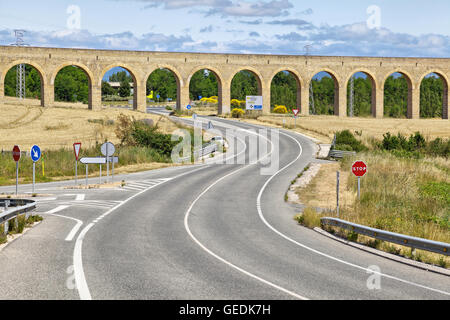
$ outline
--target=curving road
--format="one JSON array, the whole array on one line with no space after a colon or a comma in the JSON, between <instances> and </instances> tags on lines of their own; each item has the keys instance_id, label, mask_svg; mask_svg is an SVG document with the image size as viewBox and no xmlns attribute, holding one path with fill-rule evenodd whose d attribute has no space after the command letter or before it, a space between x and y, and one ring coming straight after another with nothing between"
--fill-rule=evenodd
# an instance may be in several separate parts
<instances>
[{"instance_id":1,"label":"curving road","mask_svg":"<svg viewBox=\"0 0 450 320\"><path fill-rule=\"evenodd\" d=\"M284 195L291 181L309 162L314 161L315 145L306 137L281 129L279 136L279 148L273 143L264 154L248 146L249 130L259 126L213 118L215 129L238 128L236 151L247 159L253 157L263 158L279 153L279 170L269 175L261 175L261 163L231 164L227 165L209 164L165 169L118 177L127 180L135 190L89 191L83 200L64 200L68 191L61 188L61 184L44 184L37 187L57 196L55 200L42 201L37 210L44 213L57 206L59 216L48 214L44 222L0 251L0 282L5 284L0 289L0 298L131 299L413 299L450 299L450 278L379 257L342 244L296 224L293 218L296 208L284 202ZM373 266L377 266L381 274L380 289L370 290L366 285ZM79 229L73 231L74 217L83 223ZM29 274L37 265L39 276ZM25 279L19 288L15 278ZM65 240L71 232L75 235L69 242Z\"/></svg>"}]
</instances>

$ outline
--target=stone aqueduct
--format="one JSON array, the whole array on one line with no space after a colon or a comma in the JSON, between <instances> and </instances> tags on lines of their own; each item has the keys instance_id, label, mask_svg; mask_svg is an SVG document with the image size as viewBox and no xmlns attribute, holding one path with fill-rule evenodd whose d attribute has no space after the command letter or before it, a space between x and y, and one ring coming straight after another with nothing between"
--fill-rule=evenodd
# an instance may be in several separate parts
<instances>
[{"instance_id":1,"label":"stone aqueduct","mask_svg":"<svg viewBox=\"0 0 450 320\"><path fill-rule=\"evenodd\" d=\"M430 73L437 73L444 82L443 103L443 118L448 120L450 100L449 88L450 70L450 58L405 58L302 56L262 55L186 53L131 51L117 51L103 50L0 46L0 103L4 98L4 81L7 71L14 66L21 63L29 64L38 70L41 76L41 106L52 106L54 102L54 85L56 75L63 67L73 65L83 69L89 79L90 92L89 99L89 108L94 110L101 107L101 84L104 74L113 67L119 66L128 70L134 78L134 110L146 111L146 82L150 74L159 67L171 70L177 79L178 87L177 108L184 108L189 102L189 82L194 73L202 69L208 69L217 76L219 89L219 114L230 112L230 92L231 82L235 74L243 70L251 71L258 79L259 94L263 96L263 113L270 113L270 88L273 77L280 71L289 71L296 77L298 84L297 99L301 114L305 115L309 114L309 85L313 76L322 70L327 72L335 79L335 99L334 114L343 117L347 116L347 85L350 78L355 72L365 72L372 80L372 115L377 118L383 117L384 83L388 76L395 72L403 73L408 83L408 103L407 114L408 118L419 118L420 98L420 85L423 78Z\"/></svg>"}]
</instances>

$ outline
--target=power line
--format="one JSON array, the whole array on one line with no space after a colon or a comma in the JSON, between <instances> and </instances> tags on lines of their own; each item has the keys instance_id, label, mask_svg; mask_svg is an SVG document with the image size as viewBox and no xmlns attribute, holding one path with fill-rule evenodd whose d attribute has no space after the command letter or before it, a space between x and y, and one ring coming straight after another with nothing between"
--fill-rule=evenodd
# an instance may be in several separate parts
<instances>
[{"instance_id":1,"label":"power line","mask_svg":"<svg viewBox=\"0 0 450 320\"><path fill-rule=\"evenodd\" d=\"M315 106L314 95L312 79L311 78L309 89L309 96L310 112L312 115L316 114L315 110ZM312 46L313 45L309 44L304 46L305 51L305 55L306 59L309 57Z\"/></svg>"},{"instance_id":2,"label":"power line","mask_svg":"<svg viewBox=\"0 0 450 320\"><path fill-rule=\"evenodd\" d=\"M352 74L352 77L350 79L350 103L349 112L349 116L352 117L354 116L354 77Z\"/></svg>"},{"instance_id":3,"label":"power line","mask_svg":"<svg viewBox=\"0 0 450 320\"><path fill-rule=\"evenodd\" d=\"M16 96L20 99L24 99L26 95L26 81L25 64L19 64L16 68ZM24 42L23 38L25 31L25 30L16 29L14 31L16 39L16 43L10 44L13 46L25 46L29 45Z\"/></svg>"}]
</instances>

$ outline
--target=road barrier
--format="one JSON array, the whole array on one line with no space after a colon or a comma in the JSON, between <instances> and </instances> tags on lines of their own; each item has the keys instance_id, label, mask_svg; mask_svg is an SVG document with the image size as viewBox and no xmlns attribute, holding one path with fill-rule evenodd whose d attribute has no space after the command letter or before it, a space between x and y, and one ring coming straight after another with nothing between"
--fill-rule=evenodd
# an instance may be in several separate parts
<instances>
[{"instance_id":1,"label":"road barrier","mask_svg":"<svg viewBox=\"0 0 450 320\"><path fill-rule=\"evenodd\" d=\"M3 211L0 211L0 225L5 224L4 232L7 233L8 229L8 224L10 220L15 219L19 215L25 213L28 218L28 213L29 213L36 209L36 202L32 200L20 199L0 199L0 208L4 208Z\"/></svg>"},{"instance_id":2,"label":"road barrier","mask_svg":"<svg viewBox=\"0 0 450 320\"><path fill-rule=\"evenodd\" d=\"M343 228L344 229L349 230L355 233L360 234L377 239L409 247L413 249L417 249L424 250L449 256L450 250L450 244L442 242L435 241L404 235L387 231L376 229L335 218L325 217L321 219L321 224L326 225Z\"/></svg>"},{"instance_id":3,"label":"road barrier","mask_svg":"<svg viewBox=\"0 0 450 320\"><path fill-rule=\"evenodd\" d=\"M194 161L197 160L202 157L218 151L218 148L217 143L213 142L212 143L208 143L203 145L201 149L194 150L193 153ZM184 161L189 161L191 160L191 156L187 156L179 159L181 160L179 161L186 162Z\"/></svg>"},{"instance_id":4,"label":"road barrier","mask_svg":"<svg viewBox=\"0 0 450 320\"><path fill-rule=\"evenodd\" d=\"M356 155L356 152L352 151L344 151L332 149L333 150L330 150L328 157L338 158L342 158L346 156L351 156Z\"/></svg>"}]
</instances>

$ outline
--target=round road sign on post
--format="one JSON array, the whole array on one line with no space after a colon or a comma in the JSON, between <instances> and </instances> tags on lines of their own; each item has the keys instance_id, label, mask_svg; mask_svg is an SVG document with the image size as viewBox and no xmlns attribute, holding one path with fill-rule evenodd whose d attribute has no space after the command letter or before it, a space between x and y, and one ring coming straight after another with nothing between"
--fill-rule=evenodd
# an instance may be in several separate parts
<instances>
[{"instance_id":1,"label":"round road sign on post","mask_svg":"<svg viewBox=\"0 0 450 320\"><path fill-rule=\"evenodd\" d=\"M115 152L115 145L110 142L105 142L101 147L101 152L104 156L108 157L113 155Z\"/></svg>"},{"instance_id":2,"label":"round road sign on post","mask_svg":"<svg viewBox=\"0 0 450 320\"><path fill-rule=\"evenodd\" d=\"M18 166L21 155L21 152L19 146L15 145L12 152L13 158L16 163L16 196L18 193L18 172L19 168Z\"/></svg>"},{"instance_id":3,"label":"round road sign on post","mask_svg":"<svg viewBox=\"0 0 450 320\"><path fill-rule=\"evenodd\" d=\"M21 152L19 146L15 145L13 148L12 154L13 156L14 161L18 162L19 161L21 156Z\"/></svg>"},{"instance_id":4,"label":"round road sign on post","mask_svg":"<svg viewBox=\"0 0 450 320\"><path fill-rule=\"evenodd\" d=\"M40 161L39 160L41 157L41 151L39 147L40 146L34 145L33 146L30 151L32 160L34 162Z\"/></svg>"}]
</instances>

